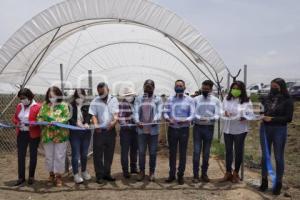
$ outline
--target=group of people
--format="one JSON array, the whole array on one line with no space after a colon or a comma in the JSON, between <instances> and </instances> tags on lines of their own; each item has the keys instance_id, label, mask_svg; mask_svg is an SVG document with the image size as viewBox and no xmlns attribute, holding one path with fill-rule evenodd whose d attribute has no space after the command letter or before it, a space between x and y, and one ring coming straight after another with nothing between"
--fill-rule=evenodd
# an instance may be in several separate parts
<instances>
[{"instance_id":1,"label":"group of people","mask_svg":"<svg viewBox=\"0 0 300 200\"><path fill-rule=\"evenodd\" d=\"M111 167L113 159L117 133L116 124L120 125L121 164L124 178L129 179L132 174L137 174L137 181L143 181L146 176L146 152L149 151L149 181L155 181L155 174L159 132L160 123L168 123L169 167L169 175L165 183L170 183L177 180L179 184L184 184L184 178L190 129L193 126L193 182L197 183L201 180L209 183L208 173L210 150L213 138L215 121L221 118L225 123L223 128L226 156L226 172L221 181L240 182L239 172L243 159L243 154L245 139L249 130L248 120L255 120L251 101L248 97L244 83L236 80L231 86L227 96L221 101L212 94L214 82L208 80L204 81L201 88L202 94L194 98L185 94L186 87L184 80L177 80L174 87L175 95L169 97L165 103L155 92L155 83L151 80L146 80L143 87L145 92L137 97L133 88L125 87L120 94L120 100L110 94L108 85L103 82L98 84L97 88L98 96L94 98L92 102L87 101L85 89L76 89L71 102L70 106L64 101L62 91L56 87L49 88L46 94L45 100L41 105L34 100L34 94L28 88L22 88L18 94L20 100L13 120L17 127L18 167L19 176L16 185L22 185L25 181L25 159L28 145L30 150L30 160L28 184L34 184L35 171L37 160L37 150L41 139L45 152L46 166L49 173L49 181L62 187L62 175L65 170L67 144L68 140L71 144L72 156L72 169L75 183L79 184L92 178L87 169L87 159L91 138L93 139L93 157L95 173L97 183L101 184L105 181L115 181L111 174ZM293 103L290 97L284 79L277 78L272 81L270 93L262 102L261 120L262 178L260 190L264 191L268 189L268 171L266 167L266 160L265 147L270 151L273 145L276 163L276 184L272 191L276 195L280 194L284 169L284 150L287 137L287 124L292 121L293 113ZM53 122L67 124L83 128L79 130L67 129L55 126ZM33 121L42 122L51 122L46 126L29 125ZM179 163L177 168L177 148L179 153ZM202 154L201 174L200 171L200 160ZM233 160L235 160L234 168L232 168Z\"/></svg>"}]
</instances>

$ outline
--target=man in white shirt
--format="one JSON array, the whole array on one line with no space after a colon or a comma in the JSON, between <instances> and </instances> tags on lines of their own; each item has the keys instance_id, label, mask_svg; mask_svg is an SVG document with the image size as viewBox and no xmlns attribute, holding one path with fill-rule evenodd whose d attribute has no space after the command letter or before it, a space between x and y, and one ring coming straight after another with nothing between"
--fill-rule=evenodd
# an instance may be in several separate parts
<instances>
[{"instance_id":1,"label":"man in white shirt","mask_svg":"<svg viewBox=\"0 0 300 200\"><path fill-rule=\"evenodd\" d=\"M115 181L115 178L111 177L111 167L113 159L114 151L115 147L116 133L115 126L118 120L119 106L118 99L110 95L108 87L106 83L103 82L98 84L97 88L99 96L94 99L91 103L88 113L92 115L92 123L95 127L95 131L93 137L93 150L94 164L96 176L96 183L102 184L104 180L111 181Z\"/></svg>"},{"instance_id":2,"label":"man in white shirt","mask_svg":"<svg viewBox=\"0 0 300 200\"><path fill-rule=\"evenodd\" d=\"M207 173L209 162L211 144L213 139L215 121L219 119L220 115L221 104L220 100L216 97L212 95L212 91L214 83L209 80L207 80L202 83L202 95L195 97L194 102L195 100L195 113L193 134L194 140L193 165L193 169L194 177L193 182L197 183L200 179L199 174L199 169L201 150L203 149L202 173L201 178L204 182L209 182L209 179Z\"/></svg>"}]
</instances>

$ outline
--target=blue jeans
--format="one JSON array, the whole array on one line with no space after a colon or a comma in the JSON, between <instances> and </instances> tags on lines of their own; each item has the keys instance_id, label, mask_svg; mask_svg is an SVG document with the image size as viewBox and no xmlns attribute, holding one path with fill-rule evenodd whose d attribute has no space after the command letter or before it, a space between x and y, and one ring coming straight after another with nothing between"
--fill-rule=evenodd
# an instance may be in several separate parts
<instances>
[{"instance_id":1,"label":"blue jeans","mask_svg":"<svg viewBox=\"0 0 300 200\"><path fill-rule=\"evenodd\" d=\"M79 162L80 159L81 166L81 170L82 172L86 171L87 161L88 150L89 148L91 137L91 132L90 130L84 131L79 131L75 130L77 131L70 131L70 141L72 153L72 168L73 174L78 174Z\"/></svg>"},{"instance_id":2,"label":"blue jeans","mask_svg":"<svg viewBox=\"0 0 300 200\"><path fill-rule=\"evenodd\" d=\"M129 160L128 162L129 151L130 153L130 166L131 170L136 170L137 168L137 162L138 142L138 136L137 132L135 128L121 128L120 132L120 136L121 154L121 163L123 172L128 172L128 166Z\"/></svg>"},{"instance_id":3,"label":"blue jeans","mask_svg":"<svg viewBox=\"0 0 300 200\"><path fill-rule=\"evenodd\" d=\"M170 170L169 173L169 177L175 177L176 171L176 166L177 150L177 146L179 146L179 158L178 177L183 177L184 175L185 170L186 166L186 156L188 143L189 135L189 127L177 128L168 127L168 133L169 153L169 166Z\"/></svg>"},{"instance_id":4,"label":"blue jeans","mask_svg":"<svg viewBox=\"0 0 300 200\"><path fill-rule=\"evenodd\" d=\"M273 145L275 161L276 161L276 177L278 182L281 182L283 177L284 171L284 151L287 138L287 126L272 126L264 125L265 129L265 132L267 140L269 152L271 155L271 146ZM262 177L265 177L264 178L268 176L268 172L266 167L265 158L265 153L264 153L266 149L265 143L265 139L261 128L260 135L260 137L262 153Z\"/></svg>"},{"instance_id":5,"label":"blue jeans","mask_svg":"<svg viewBox=\"0 0 300 200\"><path fill-rule=\"evenodd\" d=\"M139 165L140 171L145 171L146 152L148 147L149 155L149 161L150 173L154 173L155 172L156 162L157 153L158 141L158 135L143 134L139 134L138 137L139 155Z\"/></svg>"},{"instance_id":6,"label":"blue jeans","mask_svg":"<svg viewBox=\"0 0 300 200\"><path fill-rule=\"evenodd\" d=\"M207 172L209 164L210 150L214 132L214 126L212 125L195 125L193 129L194 150L193 153L193 169L194 177L198 177L199 176L199 172L200 158L202 148L203 148L202 159L203 159L202 164L202 175L207 175Z\"/></svg>"},{"instance_id":7,"label":"blue jeans","mask_svg":"<svg viewBox=\"0 0 300 200\"><path fill-rule=\"evenodd\" d=\"M243 159L244 145L247 134L247 132L239 134L228 134L224 133L224 137L226 154L226 172L232 172L233 154L233 148L234 146L235 154L235 167L234 171L238 173L240 169Z\"/></svg>"}]
</instances>

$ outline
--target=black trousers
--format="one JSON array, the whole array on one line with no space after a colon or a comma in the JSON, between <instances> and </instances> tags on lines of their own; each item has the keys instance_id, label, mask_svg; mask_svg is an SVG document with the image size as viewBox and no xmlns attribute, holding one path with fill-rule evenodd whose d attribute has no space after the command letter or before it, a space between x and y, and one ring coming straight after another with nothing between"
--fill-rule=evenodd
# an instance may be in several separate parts
<instances>
[{"instance_id":1,"label":"black trousers","mask_svg":"<svg viewBox=\"0 0 300 200\"><path fill-rule=\"evenodd\" d=\"M234 146L235 154L235 171L238 173L240 169L241 165L243 161L243 157L244 145L247 134L246 132L244 133L235 135L231 134L224 134L225 147L226 153L226 171L228 172L232 172L233 154L233 148Z\"/></svg>"},{"instance_id":2,"label":"black trousers","mask_svg":"<svg viewBox=\"0 0 300 200\"><path fill-rule=\"evenodd\" d=\"M21 179L25 179L26 158L27 150L27 149L29 145L30 152L30 156L29 173L29 177L32 178L35 176L35 172L37 163L37 158L38 148L40 140L40 138L33 138L35 139L30 138L30 133L27 131L20 131L20 132L17 138L17 143L18 163L18 178Z\"/></svg>"},{"instance_id":3,"label":"black trousers","mask_svg":"<svg viewBox=\"0 0 300 200\"><path fill-rule=\"evenodd\" d=\"M169 169L170 167L169 176L171 177L175 177L176 170L176 166L177 150L179 147L179 159L178 174L177 172L178 177L183 177L184 175L185 170L186 166L186 157L188 144L189 134L189 127L175 128L169 127L168 130L169 153Z\"/></svg>"},{"instance_id":4,"label":"black trousers","mask_svg":"<svg viewBox=\"0 0 300 200\"><path fill-rule=\"evenodd\" d=\"M101 132L95 132L93 136L93 152L94 166L96 177L97 179L101 179L106 176L110 176L111 174L111 167L113 159L115 146L116 138L116 131L117 130L113 129L109 131L105 130L101 130Z\"/></svg>"}]
</instances>

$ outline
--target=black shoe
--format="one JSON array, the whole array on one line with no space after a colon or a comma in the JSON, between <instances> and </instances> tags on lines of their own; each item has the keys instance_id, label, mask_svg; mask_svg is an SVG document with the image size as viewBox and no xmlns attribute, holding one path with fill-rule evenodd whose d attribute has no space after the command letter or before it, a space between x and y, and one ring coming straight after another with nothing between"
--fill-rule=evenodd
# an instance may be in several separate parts
<instances>
[{"instance_id":1,"label":"black shoe","mask_svg":"<svg viewBox=\"0 0 300 200\"><path fill-rule=\"evenodd\" d=\"M100 184L104 184L104 183L103 179L99 178L97 178L96 181L96 183Z\"/></svg>"},{"instance_id":2,"label":"black shoe","mask_svg":"<svg viewBox=\"0 0 300 200\"><path fill-rule=\"evenodd\" d=\"M139 173L137 169L136 168L132 168L134 169L131 169L130 173L133 174L138 174Z\"/></svg>"},{"instance_id":3,"label":"black shoe","mask_svg":"<svg viewBox=\"0 0 300 200\"><path fill-rule=\"evenodd\" d=\"M264 192L268 189L268 179L266 178L262 178L261 185L259 188L259 191Z\"/></svg>"},{"instance_id":4,"label":"black shoe","mask_svg":"<svg viewBox=\"0 0 300 200\"><path fill-rule=\"evenodd\" d=\"M34 183L34 178L29 178L27 183L29 184L27 185L33 185Z\"/></svg>"},{"instance_id":5,"label":"black shoe","mask_svg":"<svg viewBox=\"0 0 300 200\"><path fill-rule=\"evenodd\" d=\"M131 177L129 173L130 172L123 172L123 176L125 179L129 179Z\"/></svg>"},{"instance_id":6,"label":"black shoe","mask_svg":"<svg viewBox=\"0 0 300 200\"><path fill-rule=\"evenodd\" d=\"M177 180L179 185L184 185L184 178L182 176L177 178L179 179Z\"/></svg>"},{"instance_id":7,"label":"black shoe","mask_svg":"<svg viewBox=\"0 0 300 200\"><path fill-rule=\"evenodd\" d=\"M116 181L116 179L110 176L104 176L103 179L107 181L112 182Z\"/></svg>"},{"instance_id":8,"label":"black shoe","mask_svg":"<svg viewBox=\"0 0 300 200\"><path fill-rule=\"evenodd\" d=\"M276 182L276 184L272 192L273 192L273 195L280 195L281 193L282 186L282 182Z\"/></svg>"},{"instance_id":9,"label":"black shoe","mask_svg":"<svg viewBox=\"0 0 300 200\"><path fill-rule=\"evenodd\" d=\"M164 181L167 183L171 183L177 179L174 177L170 177L172 176L168 177L169 178Z\"/></svg>"},{"instance_id":10,"label":"black shoe","mask_svg":"<svg viewBox=\"0 0 300 200\"><path fill-rule=\"evenodd\" d=\"M14 186L19 186L23 184L24 182L25 184L25 179L19 179L15 184Z\"/></svg>"},{"instance_id":11,"label":"black shoe","mask_svg":"<svg viewBox=\"0 0 300 200\"><path fill-rule=\"evenodd\" d=\"M201 176L201 180L207 183L211 181L210 180L208 176L209 175L204 174Z\"/></svg>"},{"instance_id":12,"label":"black shoe","mask_svg":"<svg viewBox=\"0 0 300 200\"><path fill-rule=\"evenodd\" d=\"M200 180L199 176L194 176L192 180L193 183L199 183L200 181Z\"/></svg>"},{"instance_id":13,"label":"black shoe","mask_svg":"<svg viewBox=\"0 0 300 200\"><path fill-rule=\"evenodd\" d=\"M137 181L139 181L139 182L144 180L145 176L145 172L144 171L140 171L137 177Z\"/></svg>"}]
</instances>

